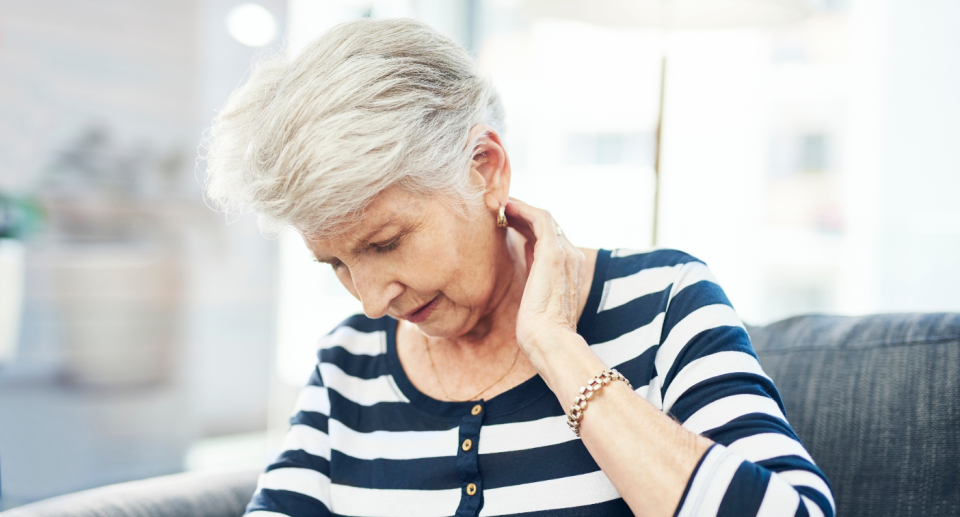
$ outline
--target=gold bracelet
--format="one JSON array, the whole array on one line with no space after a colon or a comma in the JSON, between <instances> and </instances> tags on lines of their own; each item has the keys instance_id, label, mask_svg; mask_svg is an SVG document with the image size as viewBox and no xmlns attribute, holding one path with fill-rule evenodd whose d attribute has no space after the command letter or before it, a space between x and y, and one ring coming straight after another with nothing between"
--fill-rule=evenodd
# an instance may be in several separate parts
<instances>
[{"instance_id":1,"label":"gold bracelet","mask_svg":"<svg viewBox=\"0 0 960 517\"><path fill-rule=\"evenodd\" d=\"M628 380L615 369L607 369L588 381L587 385L581 387L579 391L580 395L576 397L574 403L569 412L567 424L577 437L580 437L580 423L583 417L583 413L587 406L587 400L591 398L595 392L599 391L605 385L617 380L625 382L632 390L632 386Z\"/></svg>"}]
</instances>

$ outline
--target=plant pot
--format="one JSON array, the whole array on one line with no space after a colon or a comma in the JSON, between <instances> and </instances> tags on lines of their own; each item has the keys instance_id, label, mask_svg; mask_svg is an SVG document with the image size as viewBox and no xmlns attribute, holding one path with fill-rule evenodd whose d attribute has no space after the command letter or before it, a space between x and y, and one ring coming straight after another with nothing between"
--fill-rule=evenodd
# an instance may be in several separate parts
<instances>
[{"instance_id":1,"label":"plant pot","mask_svg":"<svg viewBox=\"0 0 960 517\"><path fill-rule=\"evenodd\" d=\"M160 250L129 244L60 245L50 261L52 295L58 307L64 351L64 372L67 382L79 385L99 387L113 387L162 383L169 378L179 329L182 294L182 266L177 256Z\"/></svg>"},{"instance_id":2,"label":"plant pot","mask_svg":"<svg viewBox=\"0 0 960 517\"><path fill-rule=\"evenodd\" d=\"M15 357L18 344L23 303L24 259L24 247L19 241L8 239L0 239L0 364L11 362Z\"/></svg>"}]
</instances>

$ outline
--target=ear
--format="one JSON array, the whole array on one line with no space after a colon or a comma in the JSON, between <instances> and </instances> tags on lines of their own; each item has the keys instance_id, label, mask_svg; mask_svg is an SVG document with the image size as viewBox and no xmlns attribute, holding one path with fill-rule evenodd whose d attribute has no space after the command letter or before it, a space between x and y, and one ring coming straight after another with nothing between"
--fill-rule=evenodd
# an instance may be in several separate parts
<instances>
[{"instance_id":1,"label":"ear","mask_svg":"<svg viewBox=\"0 0 960 517\"><path fill-rule=\"evenodd\" d=\"M509 159L498 134L493 128L481 124L476 126L471 130L470 141L474 143L474 152L470 167L473 180L480 182L482 177L484 188L484 203L491 210L496 210L502 205L506 205L509 199L509 194L511 174Z\"/></svg>"}]
</instances>

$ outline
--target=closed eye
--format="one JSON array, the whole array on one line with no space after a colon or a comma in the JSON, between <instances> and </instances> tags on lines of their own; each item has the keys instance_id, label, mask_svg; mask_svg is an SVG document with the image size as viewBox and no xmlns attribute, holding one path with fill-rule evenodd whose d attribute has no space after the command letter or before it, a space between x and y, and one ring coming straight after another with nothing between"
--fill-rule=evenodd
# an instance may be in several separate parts
<instances>
[{"instance_id":1,"label":"closed eye","mask_svg":"<svg viewBox=\"0 0 960 517\"><path fill-rule=\"evenodd\" d=\"M380 243L371 245L377 253L386 253L394 250L399 247L402 234L385 244Z\"/></svg>"},{"instance_id":2,"label":"closed eye","mask_svg":"<svg viewBox=\"0 0 960 517\"><path fill-rule=\"evenodd\" d=\"M322 260L314 259L314 261L319 263L326 264L330 265L335 271L342 265L342 262L338 260L334 259L326 260Z\"/></svg>"}]
</instances>

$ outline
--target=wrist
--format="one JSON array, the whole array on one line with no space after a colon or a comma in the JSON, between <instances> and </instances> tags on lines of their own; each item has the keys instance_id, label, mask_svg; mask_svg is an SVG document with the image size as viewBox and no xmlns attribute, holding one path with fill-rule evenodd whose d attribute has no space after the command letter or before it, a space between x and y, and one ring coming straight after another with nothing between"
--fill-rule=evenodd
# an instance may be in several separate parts
<instances>
[{"instance_id":1,"label":"wrist","mask_svg":"<svg viewBox=\"0 0 960 517\"><path fill-rule=\"evenodd\" d=\"M542 334L524 346L525 351L539 374L565 407L577 396L580 387L593 377L608 368L592 350L580 335L572 331L559 331L555 333Z\"/></svg>"}]
</instances>

